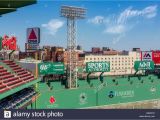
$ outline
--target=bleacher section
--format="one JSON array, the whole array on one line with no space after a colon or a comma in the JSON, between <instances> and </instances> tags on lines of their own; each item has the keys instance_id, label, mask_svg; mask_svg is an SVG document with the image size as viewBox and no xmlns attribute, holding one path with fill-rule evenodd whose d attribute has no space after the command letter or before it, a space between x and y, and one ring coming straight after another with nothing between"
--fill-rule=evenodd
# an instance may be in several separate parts
<instances>
[{"instance_id":1,"label":"bleacher section","mask_svg":"<svg viewBox=\"0 0 160 120\"><path fill-rule=\"evenodd\" d=\"M18 65L13 61L6 60L4 61L0 61L4 63L11 68L14 72L14 74L7 70L8 69L2 66L0 66L0 93L6 92L7 91L11 89L26 83L34 80L34 75L30 72L24 69L20 66Z\"/></svg>"},{"instance_id":2,"label":"bleacher section","mask_svg":"<svg viewBox=\"0 0 160 120\"><path fill-rule=\"evenodd\" d=\"M21 108L25 103L26 105L28 101L29 102L33 99L31 98L37 94L34 90L35 89L29 88L25 88L27 89L24 89L16 93L1 100L0 101L0 109L10 109Z\"/></svg>"}]
</instances>

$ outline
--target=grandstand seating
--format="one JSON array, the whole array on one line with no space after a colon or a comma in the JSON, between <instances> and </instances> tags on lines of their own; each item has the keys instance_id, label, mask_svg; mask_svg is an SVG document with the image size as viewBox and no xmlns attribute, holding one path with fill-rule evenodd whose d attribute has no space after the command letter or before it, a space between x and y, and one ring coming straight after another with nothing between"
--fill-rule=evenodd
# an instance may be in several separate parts
<instances>
[{"instance_id":1,"label":"grandstand seating","mask_svg":"<svg viewBox=\"0 0 160 120\"><path fill-rule=\"evenodd\" d=\"M35 89L30 88L26 88L16 93L11 96L8 97L1 100L0 101L0 109L5 109L18 108L22 105L24 105L22 104L32 99L32 97L36 95L37 93L33 90Z\"/></svg>"},{"instance_id":2,"label":"grandstand seating","mask_svg":"<svg viewBox=\"0 0 160 120\"><path fill-rule=\"evenodd\" d=\"M11 73L12 72L7 70L9 69L2 67L4 66L0 66L0 93L2 93L8 90L16 87L31 81L34 80L34 75L30 72L26 70L14 62L15 61L3 60L5 61L0 61L6 64L7 66L11 68L14 73L15 74Z\"/></svg>"}]
</instances>

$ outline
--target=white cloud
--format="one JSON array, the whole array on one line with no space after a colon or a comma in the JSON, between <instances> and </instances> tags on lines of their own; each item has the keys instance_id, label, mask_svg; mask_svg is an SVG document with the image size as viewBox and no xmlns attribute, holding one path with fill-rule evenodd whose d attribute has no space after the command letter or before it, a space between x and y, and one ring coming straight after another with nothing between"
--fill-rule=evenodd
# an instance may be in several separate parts
<instances>
[{"instance_id":1,"label":"white cloud","mask_svg":"<svg viewBox=\"0 0 160 120\"><path fill-rule=\"evenodd\" d=\"M157 14L157 5L151 5L153 6L148 6L140 10L134 9L131 7L126 8L126 9L119 14L115 16L111 15L109 17L101 16L95 16L95 17L88 20L88 22L94 24L98 25L100 24L105 26L104 34L105 33L113 35L113 44L115 44L120 41L123 37L125 37L127 31L131 30L137 23L137 21L135 22L128 22L129 20L133 20L130 18L142 17L148 19L150 19L156 16ZM118 6L120 6L119 4Z\"/></svg>"},{"instance_id":2,"label":"white cloud","mask_svg":"<svg viewBox=\"0 0 160 120\"><path fill-rule=\"evenodd\" d=\"M156 16L157 10L157 5L152 5L154 6L149 6L141 10L133 10L132 7L130 7L126 9L122 12L118 18L117 22L120 23L118 24L124 23L130 18L131 18L135 17L140 16L148 18L152 18Z\"/></svg>"},{"instance_id":3,"label":"white cloud","mask_svg":"<svg viewBox=\"0 0 160 120\"><path fill-rule=\"evenodd\" d=\"M105 31L104 32L112 34L120 34L124 32L125 32L126 29L124 25L117 25L113 26L107 27Z\"/></svg>"},{"instance_id":4,"label":"white cloud","mask_svg":"<svg viewBox=\"0 0 160 120\"><path fill-rule=\"evenodd\" d=\"M53 19L51 20L47 23L46 24L42 24L41 26L47 29L49 34L54 35L55 35L58 30L64 25L64 22L58 19Z\"/></svg>"},{"instance_id":5,"label":"white cloud","mask_svg":"<svg viewBox=\"0 0 160 120\"><path fill-rule=\"evenodd\" d=\"M112 43L114 44L118 43L121 39L121 38L125 37L125 33L119 35L114 38L113 39Z\"/></svg>"},{"instance_id":6,"label":"white cloud","mask_svg":"<svg viewBox=\"0 0 160 120\"><path fill-rule=\"evenodd\" d=\"M104 21L104 17L102 16L95 16L95 17L88 20L89 23L98 24L102 24Z\"/></svg>"}]
</instances>

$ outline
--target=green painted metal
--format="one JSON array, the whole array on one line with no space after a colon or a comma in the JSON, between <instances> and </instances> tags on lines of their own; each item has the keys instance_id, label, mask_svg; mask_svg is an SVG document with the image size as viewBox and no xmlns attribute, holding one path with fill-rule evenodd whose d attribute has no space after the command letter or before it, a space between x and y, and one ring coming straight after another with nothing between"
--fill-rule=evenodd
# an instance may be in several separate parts
<instances>
[{"instance_id":1,"label":"green painted metal","mask_svg":"<svg viewBox=\"0 0 160 120\"><path fill-rule=\"evenodd\" d=\"M110 63L108 62L87 62L86 65L86 71L87 73L92 72L109 72L110 70Z\"/></svg>"},{"instance_id":2,"label":"green painted metal","mask_svg":"<svg viewBox=\"0 0 160 120\"><path fill-rule=\"evenodd\" d=\"M30 82L23 84L22 85L7 91L1 94L0 95L0 100L4 98L17 92L23 89L35 84L40 81L42 80L39 79L35 79L37 80L34 80Z\"/></svg>"},{"instance_id":3,"label":"green painted metal","mask_svg":"<svg viewBox=\"0 0 160 120\"><path fill-rule=\"evenodd\" d=\"M45 62L43 63L39 63L38 66L38 70L40 75L53 74L64 74L64 64L59 62L55 63L51 62Z\"/></svg>"},{"instance_id":4,"label":"green painted metal","mask_svg":"<svg viewBox=\"0 0 160 120\"><path fill-rule=\"evenodd\" d=\"M99 106L115 104L132 102L141 101L147 100L160 99L160 80L157 76L153 75L150 75L146 76L142 76L140 80L139 77L135 76L129 78L128 76L123 77L119 76L112 76L104 77L104 80L102 84L98 79L92 79L90 84L88 84L86 80L78 80L78 86L80 86L76 89L66 89L60 82L54 81L56 82L51 82L51 87L52 89L49 88L46 83L42 83L42 82L38 83L38 90L40 94L39 98L33 103L32 107L28 105L28 108L42 109L49 108L63 109L68 108L85 108ZM54 103L51 103L50 100L51 97L54 97L55 101Z\"/></svg>"},{"instance_id":5,"label":"green painted metal","mask_svg":"<svg viewBox=\"0 0 160 120\"><path fill-rule=\"evenodd\" d=\"M154 62L152 61L135 61L134 66L134 68L136 71L141 70L154 70Z\"/></svg>"},{"instance_id":6,"label":"green painted metal","mask_svg":"<svg viewBox=\"0 0 160 120\"><path fill-rule=\"evenodd\" d=\"M0 0L0 15L15 11L16 11L17 8L23 7L29 5L37 3L36 2L36 0Z\"/></svg>"},{"instance_id":7,"label":"green painted metal","mask_svg":"<svg viewBox=\"0 0 160 120\"><path fill-rule=\"evenodd\" d=\"M0 35L0 51L2 48L2 39L3 39Z\"/></svg>"}]
</instances>

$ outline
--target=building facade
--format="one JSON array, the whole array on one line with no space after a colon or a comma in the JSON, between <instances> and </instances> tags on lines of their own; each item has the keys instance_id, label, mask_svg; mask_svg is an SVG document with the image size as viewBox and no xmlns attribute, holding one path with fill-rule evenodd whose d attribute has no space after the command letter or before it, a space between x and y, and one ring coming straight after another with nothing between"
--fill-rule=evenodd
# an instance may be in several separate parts
<instances>
[{"instance_id":1,"label":"building facade","mask_svg":"<svg viewBox=\"0 0 160 120\"><path fill-rule=\"evenodd\" d=\"M132 51L130 52L127 53L129 54L125 54L109 55L105 55L103 54L99 55L95 54L97 55L93 54L87 54L85 55L85 59L84 63L89 62L99 62L103 61L110 62L110 72L104 74L113 75L117 75L132 74L135 72L134 67L134 63L135 61L139 61L140 59L140 52Z\"/></svg>"}]
</instances>

